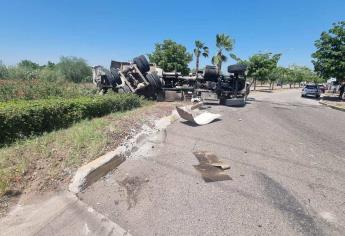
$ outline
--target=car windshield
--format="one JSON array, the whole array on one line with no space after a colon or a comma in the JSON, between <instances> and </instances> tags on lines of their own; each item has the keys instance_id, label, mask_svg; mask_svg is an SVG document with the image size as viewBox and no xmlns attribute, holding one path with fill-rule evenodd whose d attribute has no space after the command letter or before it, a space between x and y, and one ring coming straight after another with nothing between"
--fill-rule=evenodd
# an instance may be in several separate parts
<instances>
[{"instance_id":1,"label":"car windshield","mask_svg":"<svg viewBox=\"0 0 345 236\"><path fill-rule=\"evenodd\" d=\"M317 86L315 85L306 85L306 88L309 89L317 89Z\"/></svg>"}]
</instances>

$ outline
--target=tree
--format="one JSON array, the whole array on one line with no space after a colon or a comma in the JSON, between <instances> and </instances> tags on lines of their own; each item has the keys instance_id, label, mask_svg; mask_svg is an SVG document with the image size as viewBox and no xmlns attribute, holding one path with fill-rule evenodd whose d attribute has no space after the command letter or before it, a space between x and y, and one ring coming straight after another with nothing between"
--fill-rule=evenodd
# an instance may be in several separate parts
<instances>
[{"instance_id":1,"label":"tree","mask_svg":"<svg viewBox=\"0 0 345 236\"><path fill-rule=\"evenodd\" d=\"M192 60L192 54L188 53L186 47L171 40L164 40L163 43L157 43L155 46L155 51L148 55L151 62L155 63L165 71L177 71L187 75L190 71L188 65Z\"/></svg>"},{"instance_id":2,"label":"tree","mask_svg":"<svg viewBox=\"0 0 345 236\"><path fill-rule=\"evenodd\" d=\"M327 79L328 78L333 77L340 81L345 81L345 21L340 21L342 22L334 23L332 28L327 32L322 32L320 39L315 41L316 52L312 54L314 67L316 72L321 76Z\"/></svg>"},{"instance_id":3,"label":"tree","mask_svg":"<svg viewBox=\"0 0 345 236\"><path fill-rule=\"evenodd\" d=\"M22 61L18 63L18 67L21 67L27 69L36 70L40 68L40 65L29 60L22 60Z\"/></svg>"},{"instance_id":4,"label":"tree","mask_svg":"<svg viewBox=\"0 0 345 236\"><path fill-rule=\"evenodd\" d=\"M209 49L205 44L198 40L197 41L196 39L195 44L194 54L196 58L196 77L198 78L199 65L199 61L200 55L205 56L203 57L208 57Z\"/></svg>"},{"instance_id":5,"label":"tree","mask_svg":"<svg viewBox=\"0 0 345 236\"><path fill-rule=\"evenodd\" d=\"M307 82L316 84L324 82L324 79L317 75L318 74L309 68L304 66L302 66L293 65L286 68L287 72L287 76L286 81L290 86L291 89L292 84L294 88L296 84L296 82L300 88L302 82Z\"/></svg>"},{"instance_id":6,"label":"tree","mask_svg":"<svg viewBox=\"0 0 345 236\"><path fill-rule=\"evenodd\" d=\"M227 57L224 53L224 51L229 52L233 49L234 44L234 40L227 35L223 34L217 34L216 37L216 42L217 52L215 56L213 56L212 60L212 64L217 65L219 73L221 71L222 63L227 61Z\"/></svg>"},{"instance_id":7,"label":"tree","mask_svg":"<svg viewBox=\"0 0 345 236\"><path fill-rule=\"evenodd\" d=\"M65 79L76 83L89 80L90 79L92 74L91 67L87 65L86 61L84 59L75 57L61 57L59 62L56 66L58 71Z\"/></svg>"},{"instance_id":8,"label":"tree","mask_svg":"<svg viewBox=\"0 0 345 236\"><path fill-rule=\"evenodd\" d=\"M267 78L270 84L270 87L272 91L274 88L274 84L278 81L280 81L280 85L282 88L284 79L286 73L286 69L283 67L278 66L272 70L268 75Z\"/></svg>"},{"instance_id":9,"label":"tree","mask_svg":"<svg viewBox=\"0 0 345 236\"><path fill-rule=\"evenodd\" d=\"M253 78L254 88L255 91L256 89L256 81L259 80L263 81L268 80L268 77L273 70L277 67L277 64L281 56L281 54L264 53L259 53L250 57L248 61L248 76Z\"/></svg>"}]
</instances>

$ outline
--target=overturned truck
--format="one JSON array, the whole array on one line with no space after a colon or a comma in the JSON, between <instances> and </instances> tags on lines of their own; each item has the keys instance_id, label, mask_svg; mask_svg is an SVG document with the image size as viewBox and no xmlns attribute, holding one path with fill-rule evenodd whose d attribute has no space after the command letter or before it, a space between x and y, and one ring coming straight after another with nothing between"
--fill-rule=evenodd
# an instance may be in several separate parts
<instances>
[{"instance_id":1,"label":"overturned truck","mask_svg":"<svg viewBox=\"0 0 345 236\"><path fill-rule=\"evenodd\" d=\"M249 92L249 87L246 81L246 66L238 64L228 66L229 75L222 75L216 66L206 66L205 70L196 72L199 74L191 74L188 76L184 76L180 73L176 72L165 72L154 64L150 64L144 55L135 58L130 62L111 61L110 71L101 66L97 66L93 67L93 82L102 94L106 93L110 90L121 93L135 93L153 99L170 101L179 100L184 100L201 101L205 103L223 104L233 106L240 106L245 105L246 98Z\"/></svg>"},{"instance_id":2,"label":"overturned truck","mask_svg":"<svg viewBox=\"0 0 345 236\"><path fill-rule=\"evenodd\" d=\"M157 71L151 63L151 66L144 55L134 58L132 62L125 62L111 61L110 71L101 66L96 66L92 68L93 76L93 83L97 86L101 93L107 93L109 89L121 93L136 93L143 96L155 98L161 91L162 86L162 82L160 78L157 73L158 69Z\"/></svg>"}]
</instances>

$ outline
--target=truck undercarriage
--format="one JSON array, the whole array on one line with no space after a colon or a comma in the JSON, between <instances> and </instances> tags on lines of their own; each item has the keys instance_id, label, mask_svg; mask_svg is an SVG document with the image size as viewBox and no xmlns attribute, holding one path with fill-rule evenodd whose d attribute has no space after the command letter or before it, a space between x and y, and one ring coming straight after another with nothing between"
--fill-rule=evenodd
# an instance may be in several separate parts
<instances>
[{"instance_id":1,"label":"truck undercarriage","mask_svg":"<svg viewBox=\"0 0 345 236\"><path fill-rule=\"evenodd\" d=\"M130 62L111 61L110 71L101 66L96 66L92 68L93 74L93 82L102 94L107 93L109 89L121 93L135 93L153 99L170 101L179 100L184 100L201 101L205 103L221 104L233 106L241 106L245 105L247 95L249 94L249 83L246 82L246 66L239 64L229 66L227 76L219 72L217 67L208 65L203 71L199 71L198 75L192 74L185 76L178 72L165 72L154 64L150 64L144 55L135 58Z\"/></svg>"}]
</instances>

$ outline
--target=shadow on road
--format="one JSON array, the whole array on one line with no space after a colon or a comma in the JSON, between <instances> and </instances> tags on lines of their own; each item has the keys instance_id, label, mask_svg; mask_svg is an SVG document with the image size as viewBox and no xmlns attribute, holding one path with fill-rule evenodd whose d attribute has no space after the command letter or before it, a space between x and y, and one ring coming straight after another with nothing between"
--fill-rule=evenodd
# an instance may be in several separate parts
<instances>
[{"instance_id":1,"label":"shadow on road","mask_svg":"<svg viewBox=\"0 0 345 236\"><path fill-rule=\"evenodd\" d=\"M340 96L324 96L323 95L322 100L329 101L343 101L338 97Z\"/></svg>"},{"instance_id":2,"label":"shadow on road","mask_svg":"<svg viewBox=\"0 0 345 236\"><path fill-rule=\"evenodd\" d=\"M182 123L189 126L193 127L197 127L201 126L197 124L190 121L181 121L181 123ZM211 124L222 120L218 118L214 120L209 124Z\"/></svg>"}]
</instances>

